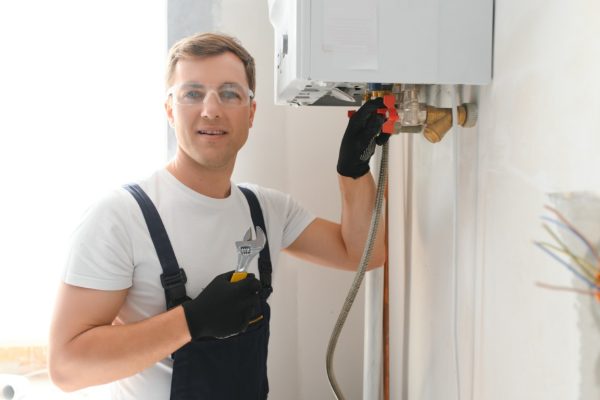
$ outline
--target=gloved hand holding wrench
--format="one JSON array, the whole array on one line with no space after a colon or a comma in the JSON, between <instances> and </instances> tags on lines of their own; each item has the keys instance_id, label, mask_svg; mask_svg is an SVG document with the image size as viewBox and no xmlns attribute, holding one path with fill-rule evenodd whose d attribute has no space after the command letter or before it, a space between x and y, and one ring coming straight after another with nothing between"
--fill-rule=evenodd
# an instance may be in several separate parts
<instances>
[{"instance_id":1,"label":"gloved hand holding wrench","mask_svg":"<svg viewBox=\"0 0 600 400\"><path fill-rule=\"evenodd\" d=\"M247 267L254 256L260 252L264 246L266 239L263 231L257 226L257 240L251 240L252 230L247 231L243 241L235 242L238 250L238 265L235 271L226 272L215 277L207 287L194 299L183 303L184 310L189 330L193 340L208 337L225 338L244 331L249 324L260 320L262 316L256 317L260 302L258 293L260 289L260 283L253 274L246 271Z\"/></svg>"}]
</instances>

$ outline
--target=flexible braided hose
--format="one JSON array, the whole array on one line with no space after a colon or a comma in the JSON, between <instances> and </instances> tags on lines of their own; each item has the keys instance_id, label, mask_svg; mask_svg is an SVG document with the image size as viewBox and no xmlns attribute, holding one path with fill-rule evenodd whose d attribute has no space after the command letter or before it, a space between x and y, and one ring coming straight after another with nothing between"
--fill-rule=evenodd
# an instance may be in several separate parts
<instances>
[{"instance_id":1,"label":"flexible braided hose","mask_svg":"<svg viewBox=\"0 0 600 400\"><path fill-rule=\"evenodd\" d=\"M361 284L369 261L376 236L381 210L383 206L384 194L387 177L388 149L387 143L382 146L382 155L378 179L376 198L366 245L357 271L354 280L343 305L331 335L327 350L326 361L326 366L329 382L337 400L341 400L345 399L337 382L333 369L333 358L338 339Z\"/></svg>"}]
</instances>

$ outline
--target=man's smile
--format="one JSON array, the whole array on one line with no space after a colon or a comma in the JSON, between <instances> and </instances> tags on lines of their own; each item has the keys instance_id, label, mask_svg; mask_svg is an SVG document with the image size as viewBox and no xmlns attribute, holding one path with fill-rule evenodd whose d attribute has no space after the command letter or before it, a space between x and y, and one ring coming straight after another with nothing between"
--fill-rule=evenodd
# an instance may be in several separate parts
<instances>
[{"instance_id":1,"label":"man's smile","mask_svg":"<svg viewBox=\"0 0 600 400\"><path fill-rule=\"evenodd\" d=\"M212 136L216 136L225 135L227 132L223 130L213 129L204 129L196 131L199 134Z\"/></svg>"}]
</instances>

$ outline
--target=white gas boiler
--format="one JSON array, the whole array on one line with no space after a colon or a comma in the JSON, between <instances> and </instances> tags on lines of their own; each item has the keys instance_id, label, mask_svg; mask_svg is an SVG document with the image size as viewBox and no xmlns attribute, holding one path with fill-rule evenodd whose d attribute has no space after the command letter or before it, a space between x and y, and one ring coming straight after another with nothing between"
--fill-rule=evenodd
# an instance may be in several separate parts
<instances>
[{"instance_id":1,"label":"white gas boiler","mask_svg":"<svg viewBox=\"0 0 600 400\"><path fill-rule=\"evenodd\" d=\"M277 104L316 105L341 104L351 101L366 89L366 83L429 84L456 84L485 85L492 79L493 0L269 0L269 12L275 35L275 100Z\"/></svg>"}]
</instances>

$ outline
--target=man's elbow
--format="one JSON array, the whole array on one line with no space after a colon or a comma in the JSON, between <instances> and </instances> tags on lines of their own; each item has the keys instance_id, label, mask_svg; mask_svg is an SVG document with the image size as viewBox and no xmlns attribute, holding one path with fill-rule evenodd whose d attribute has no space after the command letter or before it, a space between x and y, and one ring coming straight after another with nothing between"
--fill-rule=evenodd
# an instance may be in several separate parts
<instances>
[{"instance_id":1,"label":"man's elbow","mask_svg":"<svg viewBox=\"0 0 600 400\"><path fill-rule=\"evenodd\" d=\"M380 254L382 255L376 255L371 258L367 267L367 271L370 271L383 266L386 261L386 258L384 253Z\"/></svg>"},{"instance_id":2,"label":"man's elbow","mask_svg":"<svg viewBox=\"0 0 600 400\"><path fill-rule=\"evenodd\" d=\"M70 361L65 358L67 357L61 357L55 354L51 350L48 360L48 366L49 376L53 384L64 392L72 392L83 388L85 386L78 384L76 375L73 370L69 368Z\"/></svg>"},{"instance_id":3,"label":"man's elbow","mask_svg":"<svg viewBox=\"0 0 600 400\"><path fill-rule=\"evenodd\" d=\"M385 252L372 252L370 256L368 264L365 270L369 271L383 266L386 260L386 256ZM350 257L344 265L343 268L350 271L356 271L359 269L362 259L363 258L358 256L351 258Z\"/></svg>"}]
</instances>

